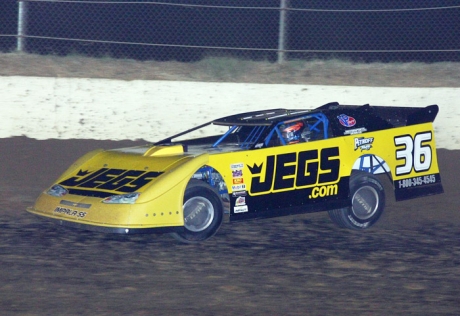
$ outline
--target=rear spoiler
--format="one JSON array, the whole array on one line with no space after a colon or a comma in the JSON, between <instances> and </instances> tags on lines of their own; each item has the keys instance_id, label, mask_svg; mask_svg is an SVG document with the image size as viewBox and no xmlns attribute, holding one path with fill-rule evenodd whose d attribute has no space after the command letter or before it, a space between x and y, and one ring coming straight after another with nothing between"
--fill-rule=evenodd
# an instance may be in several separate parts
<instances>
[{"instance_id":1,"label":"rear spoiler","mask_svg":"<svg viewBox=\"0 0 460 316\"><path fill-rule=\"evenodd\" d=\"M439 109L438 105L431 105L424 108L421 108L414 112L409 115L408 114L406 126L407 125L412 125L433 122L439 111Z\"/></svg>"},{"instance_id":2,"label":"rear spoiler","mask_svg":"<svg viewBox=\"0 0 460 316\"><path fill-rule=\"evenodd\" d=\"M354 109L364 111L370 111L381 118L385 120L393 126L396 127L406 126L425 123L433 122L439 111L438 105L431 105L424 107L413 107L381 106L372 106L368 104L360 105L342 105L337 102L332 102L316 108L319 110L333 110L343 108Z\"/></svg>"}]
</instances>

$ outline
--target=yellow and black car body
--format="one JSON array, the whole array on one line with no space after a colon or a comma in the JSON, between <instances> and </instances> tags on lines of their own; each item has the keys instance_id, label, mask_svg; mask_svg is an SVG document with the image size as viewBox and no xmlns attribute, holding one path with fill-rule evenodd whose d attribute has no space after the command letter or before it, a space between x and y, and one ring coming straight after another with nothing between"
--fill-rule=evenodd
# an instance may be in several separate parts
<instances>
[{"instance_id":1,"label":"yellow and black car body","mask_svg":"<svg viewBox=\"0 0 460 316\"><path fill-rule=\"evenodd\" d=\"M60 224L84 229L126 234L149 232L169 232L183 242L197 242L207 239L216 233L226 215L233 221L310 212L328 211L330 217L338 226L353 229L366 229L378 221L385 205L385 191L380 174L391 181L397 201L435 194L443 193L437 158L433 122L438 112L438 105L423 107L358 106L330 103L312 110L273 109L227 116L196 127L155 143L138 147L93 151L80 158L38 197L33 207L28 208L29 212L54 220Z\"/></svg>"}]
</instances>

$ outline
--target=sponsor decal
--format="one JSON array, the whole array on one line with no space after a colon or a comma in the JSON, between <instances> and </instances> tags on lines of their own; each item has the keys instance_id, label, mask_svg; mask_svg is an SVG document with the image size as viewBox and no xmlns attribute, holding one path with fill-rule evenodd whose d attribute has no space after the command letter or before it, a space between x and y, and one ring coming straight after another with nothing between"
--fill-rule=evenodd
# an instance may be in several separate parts
<instances>
[{"instance_id":1,"label":"sponsor decal","mask_svg":"<svg viewBox=\"0 0 460 316\"><path fill-rule=\"evenodd\" d=\"M235 206L239 206L246 205L246 202L245 197L241 196L237 198L235 204Z\"/></svg>"},{"instance_id":2,"label":"sponsor decal","mask_svg":"<svg viewBox=\"0 0 460 316\"><path fill-rule=\"evenodd\" d=\"M55 208L54 213L62 214L65 215L78 218L84 218L87 214L87 212L80 211L74 210L71 209L58 206L58 207Z\"/></svg>"},{"instance_id":3,"label":"sponsor decal","mask_svg":"<svg viewBox=\"0 0 460 316\"><path fill-rule=\"evenodd\" d=\"M254 163L254 166L247 166L252 175L250 194L263 194L282 190L284 191L299 188L315 187L315 186L327 183L336 182L339 178L340 165L339 150L338 146L319 150L318 149L267 156L266 161L259 164Z\"/></svg>"},{"instance_id":4,"label":"sponsor decal","mask_svg":"<svg viewBox=\"0 0 460 316\"><path fill-rule=\"evenodd\" d=\"M355 124L356 126L356 120L352 117L345 114L341 114L338 116L337 117L341 125L345 127L353 127Z\"/></svg>"},{"instance_id":5,"label":"sponsor decal","mask_svg":"<svg viewBox=\"0 0 460 316\"><path fill-rule=\"evenodd\" d=\"M136 170L116 169L102 168L95 171L81 170L75 175L59 183L61 185L69 187L83 188L116 191L127 193L132 193L151 182L155 178L162 174L162 172L151 172Z\"/></svg>"},{"instance_id":6,"label":"sponsor decal","mask_svg":"<svg viewBox=\"0 0 460 316\"><path fill-rule=\"evenodd\" d=\"M348 130L347 129L344 133L344 135L353 135L363 133L367 131L368 130L364 127L360 128L359 128Z\"/></svg>"},{"instance_id":7,"label":"sponsor decal","mask_svg":"<svg viewBox=\"0 0 460 316\"><path fill-rule=\"evenodd\" d=\"M354 150L356 151L358 148L361 149L361 152L365 150L369 150L373 147L372 146L374 139L373 137L367 137L369 138L362 137L358 137L360 138L354 138Z\"/></svg>"},{"instance_id":8,"label":"sponsor decal","mask_svg":"<svg viewBox=\"0 0 460 316\"><path fill-rule=\"evenodd\" d=\"M232 177L235 178L242 177L243 175L243 170L239 169L237 170L232 170Z\"/></svg>"},{"instance_id":9,"label":"sponsor decal","mask_svg":"<svg viewBox=\"0 0 460 316\"><path fill-rule=\"evenodd\" d=\"M243 163L233 163L235 164L231 164L230 167L232 170L243 169L244 165Z\"/></svg>"},{"instance_id":10,"label":"sponsor decal","mask_svg":"<svg viewBox=\"0 0 460 316\"><path fill-rule=\"evenodd\" d=\"M248 212L248 209L247 205L242 205L244 206L235 206L234 209L234 213L239 213Z\"/></svg>"},{"instance_id":11,"label":"sponsor decal","mask_svg":"<svg viewBox=\"0 0 460 316\"><path fill-rule=\"evenodd\" d=\"M232 194L233 197L247 196L247 191L234 191Z\"/></svg>"},{"instance_id":12,"label":"sponsor decal","mask_svg":"<svg viewBox=\"0 0 460 316\"><path fill-rule=\"evenodd\" d=\"M239 191L246 190L246 185L244 184L239 184L237 185L232 185L232 191Z\"/></svg>"},{"instance_id":13,"label":"sponsor decal","mask_svg":"<svg viewBox=\"0 0 460 316\"><path fill-rule=\"evenodd\" d=\"M244 164L242 163L234 163L230 165L230 166L232 174L232 183L233 181L232 190L233 192L246 190L246 185L244 184L243 173ZM235 197L235 193L233 193L234 195Z\"/></svg>"}]
</instances>

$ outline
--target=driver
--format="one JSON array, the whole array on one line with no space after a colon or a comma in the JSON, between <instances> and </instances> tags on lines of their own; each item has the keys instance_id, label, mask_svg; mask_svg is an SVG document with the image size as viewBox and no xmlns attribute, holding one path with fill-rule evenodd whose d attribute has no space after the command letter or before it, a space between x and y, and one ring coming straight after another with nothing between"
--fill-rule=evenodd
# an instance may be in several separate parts
<instances>
[{"instance_id":1,"label":"driver","mask_svg":"<svg viewBox=\"0 0 460 316\"><path fill-rule=\"evenodd\" d=\"M310 138L310 131L308 127L303 122L299 121L300 122L296 122L288 124L287 123L281 131L282 132L282 136L286 144L292 144L302 142L308 142Z\"/></svg>"}]
</instances>

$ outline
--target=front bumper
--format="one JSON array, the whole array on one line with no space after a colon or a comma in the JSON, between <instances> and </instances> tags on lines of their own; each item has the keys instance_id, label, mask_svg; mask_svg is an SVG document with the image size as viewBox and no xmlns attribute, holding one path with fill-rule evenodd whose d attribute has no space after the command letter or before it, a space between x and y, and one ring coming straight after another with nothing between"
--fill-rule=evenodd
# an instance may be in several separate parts
<instances>
[{"instance_id":1,"label":"front bumper","mask_svg":"<svg viewBox=\"0 0 460 316\"><path fill-rule=\"evenodd\" d=\"M152 201L148 203L132 204L103 204L99 198L70 195L65 196L65 199L58 197L54 197L44 193L39 196L33 207L28 207L27 211L40 217L43 217L60 225L86 230L121 234L152 233L179 232L183 230L183 216L180 210L164 209L164 205L169 205L160 201Z\"/></svg>"},{"instance_id":2,"label":"front bumper","mask_svg":"<svg viewBox=\"0 0 460 316\"><path fill-rule=\"evenodd\" d=\"M101 226L97 225L80 222L76 222L42 215L41 212L31 207L25 209L31 213L47 220L55 224L75 229L82 230L92 231L105 233L124 234L151 234L174 233L179 233L184 231L184 226L172 226L154 227L142 228L120 227Z\"/></svg>"}]
</instances>

